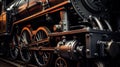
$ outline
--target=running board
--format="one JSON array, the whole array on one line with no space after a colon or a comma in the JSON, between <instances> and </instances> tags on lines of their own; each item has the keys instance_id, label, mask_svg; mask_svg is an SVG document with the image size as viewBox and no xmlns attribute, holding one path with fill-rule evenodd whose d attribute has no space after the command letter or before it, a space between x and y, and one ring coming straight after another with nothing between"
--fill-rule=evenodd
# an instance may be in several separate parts
<instances>
[{"instance_id":1,"label":"running board","mask_svg":"<svg viewBox=\"0 0 120 67\"><path fill-rule=\"evenodd\" d=\"M55 51L55 47L45 47L39 46L41 47L33 47L29 48L30 50L35 51L39 51L50 52L54 52Z\"/></svg>"},{"instance_id":2,"label":"running board","mask_svg":"<svg viewBox=\"0 0 120 67\"><path fill-rule=\"evenodd\" d=\"M48 13L51 13L62 10L63 8L64 10L63 6L71 2L69 1L65 1L57 5L47 9L39 12L30 16L25 18L21 20L19 20L13 23L13 27L15 24L26 22L25 21L31 20L35 18L37 18Z\"/></svg>"},{"instance_id":3,"label":"running board","mask_svg":"<svg viewBox=\"0 0 120 67\"><path fill-rule=\"evenodd\" d=\"M70 30L72 31L59 32L52 33L48 34L49 37L62 36L66 35L70 35L82 33L99 33L103 34L104 33L109 33L107 32L112 33L110 31L98 30L93 29L89 28L82 28L84 29Z\"/></svg>"},{"instance_id":4,"label":"running board","mask_svg":"<svg viewBox=\"0 0 120 67\"><path fill-rule=\"evenodd\" d=\"M83 29L81 29L68 31L64 32L57 32L48 34L48 36L52 37L57 36L70 35L75 34L88 32L90 30L87 28Z\"/></svg>"}]
</instances>

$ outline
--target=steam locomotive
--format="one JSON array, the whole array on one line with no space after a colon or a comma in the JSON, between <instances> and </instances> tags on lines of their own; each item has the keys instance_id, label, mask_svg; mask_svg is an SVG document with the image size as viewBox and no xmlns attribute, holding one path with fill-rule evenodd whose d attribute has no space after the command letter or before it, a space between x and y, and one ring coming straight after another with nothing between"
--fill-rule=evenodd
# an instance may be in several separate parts
<instances>
[{"instance_id":1,"label":"steam locomotive","mask_svg":"<svg viewBox=\"0 0 120 67\"><path fill-rule=\"evenodd\" d=\"M1 54L5 55L8 54L13 60L20 58L25 62L27 63L34 59L38 65L38 66L43 67L55 66L56 67L108 67L119 67L120 59L119 60L120 52L120 40L119 35L120 37L119 26L120 26L119 21L120 17L119 16L120 12L119 11L119 2L110 0L7 0L1 0L0 5L1 6L0 10L0 50Z\"/></svg>"}]
</instances>

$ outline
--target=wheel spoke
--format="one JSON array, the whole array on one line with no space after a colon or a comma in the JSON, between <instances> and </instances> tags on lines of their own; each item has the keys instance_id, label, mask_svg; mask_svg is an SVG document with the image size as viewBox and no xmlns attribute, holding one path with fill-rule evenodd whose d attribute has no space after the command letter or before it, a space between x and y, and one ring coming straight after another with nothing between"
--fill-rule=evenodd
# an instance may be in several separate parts
<instances>
[{"instance_id":1,"label":"wheel spoke","mask_svg":"<svg viewBox=\"0 0 120 67\"><path fill-rule=\"evenodd\" d=\"M61 59L60 62L60 67L63 67L63 64Z\"/></svg>"},{"instance_id":2,"label":"wheel spoke","mask_svg":"<svg viewBox=\"0 0 120 67\"><path fill-rule=\"evenodd\" d=\"M44 53L43 55L43 59L44 61L48 61L48 57L47 54Z\"/></svg>"},{"instance_id":3,"label":"wheel spoke","mask_svg":"<svg viewBox=\"0 0 120 67\"><path fill-rule=\"evenodd\" d=\"M59 63L56 64L57 66L58 67L61 65Z\"/></svg>"},{"instance_id":4,"label":"wheel spoke","mask_svg":"<svg viewBox=\"0 0 120 67\"><path fill-rule=\"evenodd\" d=\"M24 42L24 40L22 36L21 41L23 44Z\"/></svg>"},{"instance_id":5,"label":"wheel spoke","mask_svg":"<svg viewBox=\"0 0 120 67\"><path fill-rule=\"evenodd\" d=\"M16 44L15 39L13 36L13 44Z\"/></svg>"},{"instance_id":6,"label":"wheel spoke","mask_svg":"<svg viewBox=\"0 0 120 67\"><path fill-rule=\"evenodd\" d=\"M18 52L18 49L15 49L15 53L17 56Z\"/></svg>"},{"instance_id":7,"label":"wheel spoke","mask_svg":"<svg viewBox=\"0 0 120 67\"><path fill-rule=\"evenodd\" d=\"M43 37L41 32L39 32L38 36L39 34L39 40L43 39L41 38Z\"/></svg>"},{"instance_id":8,"label":"wheel spoke","mask_svg":"<svg viewBox=\"0 0 120 67\"><path fill-rule=\"evenodd\" d=\"M38 39L39 37L39 35L37 35L36 38L36 40L40 40Z\"/></svg>"},{"instance_id":9,"label":"wheel spoke","mask_svg":"<svg viewBox=\"0 0 120 67\"><path fill-rule=\"evenodd\" d=\"M24 43L27 44L28 44L27 35L28 34L24 33Z\"/></svg>"}]
</instances>

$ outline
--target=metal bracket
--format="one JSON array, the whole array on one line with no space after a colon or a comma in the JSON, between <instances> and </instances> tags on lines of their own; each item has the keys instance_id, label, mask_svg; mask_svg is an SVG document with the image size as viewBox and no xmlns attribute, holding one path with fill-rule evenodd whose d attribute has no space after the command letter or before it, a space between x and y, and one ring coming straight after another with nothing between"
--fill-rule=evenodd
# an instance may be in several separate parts
<instances>
[{"instance_id":1,"label":"metal bracket","mask_svg":"<svg viewBox=\"0 0 120 67\"><path fill-rule=\"evenodd\" d=\"M60 15L61 19L60 23L62 26L62 31L64 32L69 30L69 26L68 15L67 11L63 10L61 12L60 10Z\"/></svg>"}]
</instances>

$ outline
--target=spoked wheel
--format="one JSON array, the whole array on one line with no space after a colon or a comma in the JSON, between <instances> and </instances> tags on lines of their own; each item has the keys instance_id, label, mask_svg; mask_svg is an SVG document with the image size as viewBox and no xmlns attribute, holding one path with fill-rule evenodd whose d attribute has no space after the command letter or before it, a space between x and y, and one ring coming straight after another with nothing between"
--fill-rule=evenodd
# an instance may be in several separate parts
<instances>
[{"instance_id":1,"label":"spoked wheel","mask_svg":"<svg viewBox=\"0 0 120 67\"><path fill-rule=\"evenodd\" d=\"M22 31L21 35L20 36L20 51L21 59L26 62L29 62L31 57L31 54L28 48L29 44L30 44L32 39L32 35L29 29L28 28L24 28Z\"/></svg>"},{"instance_id":2,"label":"spoked wheel","mask_svg":"<svg viewBox=\"0 0 120 67\"><path fill-rule=\"evenodd\" d=\"M55 67L68 67L67 62L64 58L59 57L59 59L58 57L55 63Z\"/></svg>"},{"instance_id":3,"label":"spoked wheel","mask_svg":"<svg viewBox=\"0 0 120 67\"><path fill-rule=\"evenodd\" d=\"M35 39L35 41L42 41L47 40L45 42L40 44L36 44L37 47L47 47L51 46L47 43L49 42L48 33L50 33L50 31L45 27L39 27L36 32ZM48 65L50 60L51 60L51 53L47 52L39 51L34 51L34 56L37 63L40 67L44 67Z\"/></svg>"},{"instance_id":4,"label":"spoked wheel","mask_svg":"<svg viewBox=\"0 0 120 67\"><path fill-rule=\"evenodd\" d=\"M10 56L13 58L11 59L16 59L17 58L19 53L18 44L18 39L17 35L14 35L12 39L12 43L10 45Z\"/></svg>"}]
</instances>

